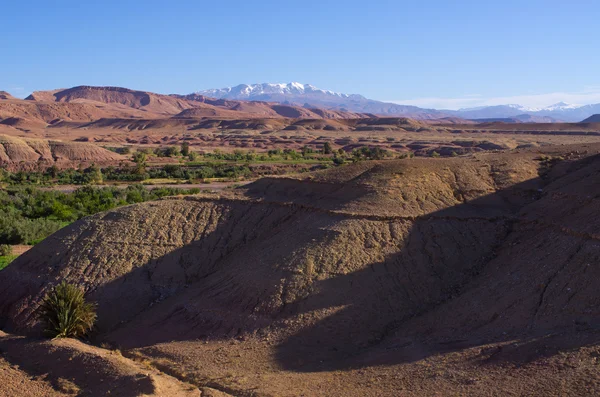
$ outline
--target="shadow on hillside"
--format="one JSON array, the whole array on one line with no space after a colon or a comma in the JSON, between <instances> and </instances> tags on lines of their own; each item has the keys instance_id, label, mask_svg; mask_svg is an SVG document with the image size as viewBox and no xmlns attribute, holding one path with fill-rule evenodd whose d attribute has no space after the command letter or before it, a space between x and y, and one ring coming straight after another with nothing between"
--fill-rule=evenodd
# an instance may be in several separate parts
<instances>
[{"instance_id":1,"label":"shadow on hillside","mask_svg":"<svg viewBox=\"0 0 600 397\"><path fill-rule=\"evenodd\" d=\"M515 232L516 208L548 195L538 190L546 182L537 178L473 201L417 218L395 253L349 274L327 274L327 279L315 279L308 288L309 293L277 308L263 307L263 301L274 294L273 285L295 276L281 263L296 251L316 240L326 242L332 238L331 227L347 220L343 215L306 212L304 208L294 208L263 225L264 229L223 251L203 274L187 275L191 283L111 335L117 341L128 335L126 347L141 347L163 342L203 338L224 339L281 328L290 329L300 321L306 324L275 347L275 357L284 370L317 371L409 362L436 354L499 342L510 343L498 354L483 354L480 360L529 360L564 349L571 349L600 341L600 335L593 324L598 314L570 313L549 319L554 312L547 308L548 293L553 293L553 284L562 280L558 274L571 263L580 262L579 251L571 253L576 237L558 241L548 236L536 247L534 236L544 231L544 227L518 224ZM144 273L159 262L173 264L200 260L211 255L215 248L206 242L195 242L135 270ZM225 219L207 239L220 239L215 244L227 247L230 241L217 236L229 236L237 225ZM495 263L493 269L488 263L502 251L506 258L512 258L511 249L516 254L532 254L530 263ZM576 330L573 321L577 316L588 337L570 338L569 333ZM124 281L120 278L101 288L107 291L116 290ZM323 193L339 205L344 201L332 191ZM556 243L555 259L543 257ZM576 168L598 162L596 158L571 167ZM397 222L392 219L379 222L384 226ZM273 241L288 243L277 247L269 246ZM291 284L283 284L282 298ZM598 299L592 292L587 301ZM589 174L598 175L597 166Z\"/></svg>"},{"instance_id":2,"label":"shadow on hillside","mask_svg":"<svg viewBox=\"0 0 600 397\"><path fill-rule=\"evenodd\" d=\"M520 364L600 342L600 316L596 308L599 298L596 281L600 273L588 267L600 259L600 249L593 236L553 228L554 214L546 214L543 206L532 212L548 219L507 221L501 218L489 219L494 223L509 222L507 233L494 244L488 244L485 257L468 258L468 250L460 253L459 243L455 247L461 260L457 261L455 255L430 255L425 244L422 250L411 249L411 239L428 239L422 232L423 225L436 220L417 220L404 247L396 254L361 271L318 282L315 289L322 294L315 302L334 302L338 304L339 310L286 339L277 349L277 360L286 370L303 371L335 370L412 362L434 355L482 346L479 354L469 353L471 360L485 364L504 361ZM461 207L485 209L498 208L498 202L504 202L507 210L524 193L552 200L553 193L538 191L535 186L544 186L548 181L537 178L467 204L443 210L429 216L451 222L454 215L466 212ZM586 167L579 177L586 186L599 186L600 180L600 156L593 156L570 166L573 171ZM600 191L586 191L585 208L575 199L567 210L588 226L600 213L600 208L586 200L597 195ZM429 257L429 263L441 265L432 273L442 282L430 284L427 277L415 277L415 272L422 272L422 266L414 258L420 255ZM356 289L356 295L344 302L335 302L330 296L345 283ZM439 295L420 295L420 303L408 309L397 300L413 301L419 290L430 290L438 287ZM376 288L375 299L365 300L367 288ZM471 219L471 226L480 233L485 231ZM439 223L430 232L439 233L444 223ZM600 224L596 221L594 233L600 230ZM459 268L459 278L451 272ZM583 216L575 214L581 208ZM455 230L459 235L465 230ZM462 259L470 264L465 266Z\"/></svg>"}]
</instances>

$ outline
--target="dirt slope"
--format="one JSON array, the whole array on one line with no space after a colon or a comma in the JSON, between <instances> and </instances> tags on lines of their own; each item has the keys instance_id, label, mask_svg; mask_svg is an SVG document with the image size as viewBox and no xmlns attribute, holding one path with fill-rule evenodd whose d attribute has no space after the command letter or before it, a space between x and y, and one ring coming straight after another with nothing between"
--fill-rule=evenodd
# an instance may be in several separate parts
<instances>
[{"instance_id":1,"label":"dirt slope","mask_svg":"<svg viewBox=\"0 0 600 397\"><path fill-rule=\"evenodd\" d=\"M31 170L44 169L55 165L61 168L72 167L76 167L82 164L89 164L94 163L98 165L107 165L126 160L123 156L110 151L95 145L84 143L64 142L48 140L19 138L2 135L0 135L0 166L12 170Z\"/></svg>"},{"instance_id":2,"label":"dirt slope","mask_svg":"<svg viewBox=\"0 0 600 397\"><path fill-rule=\"evenodd\" d=\"M443 389L449 394L502 395L574 395L600 391L600 375L589 372L600 342L598 335L598 229L599 146L554 148L452 159L421 159L364 163L317 173L306 179L266 178L234 193L170 199L128 207L87 218L59 232L20 257L1 273L0 286L0 318L5 328L27 333L39 331L35 309L49 287L64 279L84 286L90 298L98 303L98 337L157 360L169 371L197 372L202 379L215 379L238 391L258 390L258 395L387 395L408 386L407 395L428 395ZM561 368L564 350L577 365ZM235 382L225 376L227 370L235 374ZM515 364L522 369L509 376ZM335 373L339 382L326 381Z\"/></svg>"},{"instance_id":3,"label":"dirt slope","mask_svg":"<svg viewBox=\"0 0 600 397\"><path fill-rule=\"evenodd\" d=\"M149 367L143 367L123 357L119 353L93 347L74 340L61 339L63 340L43 341L11 336L0 331L0 349L5 360L18 366L19 371L25 371L28 375L18 386L14 384L22 374L12 374L0 373L0 379L5 380L0 387L1 392L14 391L13 396L37 395L42 396L59 396L70 395L103 396L107 395L127 397L136 396L167 396L182 397L201 396L200 391L193 386L184 384Z\"/></svg>"}]
</instances>

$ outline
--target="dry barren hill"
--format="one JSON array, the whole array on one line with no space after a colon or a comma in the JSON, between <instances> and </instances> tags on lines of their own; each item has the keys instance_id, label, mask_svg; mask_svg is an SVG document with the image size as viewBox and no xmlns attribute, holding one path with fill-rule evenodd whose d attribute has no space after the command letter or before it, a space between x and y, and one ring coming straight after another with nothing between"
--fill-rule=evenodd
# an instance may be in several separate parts
<instances>
[{"instance_id":1,"label":"dry barren hill","mask_svg":"<svg viewBox=\"0 0 600 397\"><path fill-rule=\"evenodd\" d=\"M146 113L145 118L163 118L178 115L182 117L205 117L209 116L222 117L282 117L343 118L362 117L356 113L340 111L311 110L295 106L285 106L274 103L260 102L236 101L217 100L197 95L164 95L143 91L139 91L118 87L105 87L79 86L64 90L42 91L35 92L26 98L26 100L37 102L75 103L92 105L101 108L131 109L136 111L131 113L130 117L140 117L139 111Z\"/></svg>"},{"instance_id":2,"label":"dry barren hill","mask_svg":"<svg viewBox=\"0 0 600 397\"><path fill-rule=\"evenodd\" d=\"M76 167L82 164L113 165L118 162L126 159L122 156L93 144L21 138L0 135L0 167L11 170L32 170L45 169L54 165L60 168Z\"/></svg>"},{"instance_id":3,"label":"dry barren hill","mask_svg":"<svg viewBox=\"0 0 600 397\"><path fill-rule=\"evenodd\" d=\"M15 99L11 94L5 91L0 91L0 99L6 100L11 99Z\"/></svg>"},{"instance_id":4,"label":"dry barren hill","mask_svg":"<svg viewBox=\"0 0 600 397\"><path fill-rule=\"evenodd\" d=\"M109 342L179 378L239 395L290 396L303 395L356 396L405 395L592 395L600 392L600 375L596 369L600 350L598 210L600 178L599 144L477 155L468 158L420 159L362 163L320 172L304 178L265 178L235 192L175 198L131 206L86 218L60 231L20 257L0 274L0 320L6 330L24 333L40 332L35 310L48 289L63 279L84 286L90 300L97 302L99 320L94 340Z\"/></svg>"},{"instance_id":5,"label":"dry barren hill","mask_svg":"<svg viewBox=\"0 0 600 397\"><path fill-rule=\"evenodd\" d=\"M90 104L82 103L76 103L64 104L45 102L33 102L11 99L13 100L0 100L0 122L6 125L6 120L13 119L20 119L27 122L36 122L45 125L53 123L60 120L75 121L90 121L104 117L108 117L111 113L102 108ZM120 115L125 115L122 111Z\"/></svg>"},{"instance_id":6,"label":"dry barren hill","mask_svg":"<svg viewBox=\"0 0 600 397\"><path fill-rule=\"evenodd\" d=\"M53 97L55 102L64 102L68 103L89 101L108 104L119 104L136 109L142 109L147 112L159 114L170 115L176 114L193 106L187 101L165 95L156 94L142 91L137 91L119 87L101 87L79 86L68 89L47 93L37 93L38 96L42 95L43 99ZM25 99L35 100L36 93Z\"/></svg>"},{"instance_id":7,"label":"dry barren hill","mask_svg":"<svg viewBox=\"0 0 600 397\"><path fill-rule=\"evenodd\" d=\"M581 122L583 123L600 123L600 114L595 114L586 119Z\"/></svg>"}]
</instances>

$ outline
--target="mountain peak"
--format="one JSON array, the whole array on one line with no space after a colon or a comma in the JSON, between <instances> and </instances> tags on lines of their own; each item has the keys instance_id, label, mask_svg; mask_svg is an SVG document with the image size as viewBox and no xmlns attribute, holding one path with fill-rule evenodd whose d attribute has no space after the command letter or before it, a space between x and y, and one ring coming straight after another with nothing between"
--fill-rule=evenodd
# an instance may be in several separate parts
<instances>
[{"instance_id":1,"label":"mountain peak","mask_svg":"<svg viewBox=\"0 0 600 397\"><path fill-rule=\"evenodd\" d=\"M242 84L232 87L217 89L210 89L197 92L197 94L220 99L255 100L271 100L278 101L282 98L269 98L273 96L282 96L291 97L296 96L309 97L327 97L339 99L355 97L364 98L358 95L351 95L320 89L310 84L305 84L297 82L292 82L288 83L270 83L248 84ZM292 99L295 100L299 98L285 98L288 100Z\"/></svg>"},{"instance_id":2,"label":"mountain peak","mask_svg":"<svg viewBox=\"0 0 600 397\"><path fill-rule=\"evenodd\" d=\"M359 95L341 93L318 88L310 84L293 81L285 83L242 84L232 87L206 90L195 93L205 97L230 100L236 100L274 102L307 108L313 107L334 110L348 110L353 112L389 116L404 116L419 119L434 119L453 116L468 119L484 119L519 118L548 122L548 120L579 121L599 111L600 104L584 106L566 103L562 101L546 107L534 107L517 104L500 104L450 110L426 109L394 103L390 103L369 99ZM532 117L525 118L524 114Z\"/></svg>"},{"instance_id":3,"label":"mountain peak","mask_svg":"<svg viewBox=\"0 0 600 397\"><path fill-rule=\"evenodd\" d=\"M5 91L1 91L0 89L0 99L14 99L14 97L9 93Z\"/></svg>"},{"instance_id":4,"label":"mountain peak","mask_svg":"<svg viewBox=\"0 0 600 397\"><path fill-rule=\"evenodd\" d=\"M576 109L582 106L581 105L571 104L562 101L547 107L543 109L546 110L557 110Z\"/></svg>"}]
</instances>

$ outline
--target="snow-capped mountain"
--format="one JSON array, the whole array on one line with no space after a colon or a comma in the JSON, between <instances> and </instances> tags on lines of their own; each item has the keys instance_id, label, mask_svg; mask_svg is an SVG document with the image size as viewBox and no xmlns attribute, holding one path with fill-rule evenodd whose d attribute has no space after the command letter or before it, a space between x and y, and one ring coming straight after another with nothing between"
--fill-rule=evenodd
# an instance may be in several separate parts
<instances>
[{"instance_id":1,"label":"snow-capped mountain","mask_svg":"<svg viewBox=\"0 0 600 397\"><path fill-rule=\"evenodd\" d=\"M569 104L564 102L560 102L549 106L538 108L525 107L520 105L502 105L462 109L455 111L445 111L462 118L471 119L475 119L514 118L522 120L527 119L522 116L530 116L530 119L545 121L550 120L572 122L579 122L589 117L594 114L600 113L600 104L584 105Z\"/></svg>"},{"instance_id":2,"label":"snow-capped mountain","mask_svg":"<svg viewBox=\"0 0 600 397\"><path fill-rule=\"evenodd\" d=\"M433 109L424 109L414 106L407 106L367 99L363 95L341 93L320 89L312 85L294 82L279 84L268 83L258 84L241 84L233 87L200 91L194 94L220 99L263 101L280 103L308 107L318 107L331 109L391 116L410 117L418 119L434 119L448 116L449 115Z\"/></svg>"},{"instance_id":3,"label":"snow-capped mountain","mask_svg":"<svg viewBox=\"0 0 600 397\"><path fill-rule=\"evenodd\" d=\"M200 95L220 99L276 102L310 108L316 107L395 117L408 117L418 119L435 119L447 117L457 117L465 119L501 119L531 122L549 122L556 121L579 122L595 114L600 113L600 104L588 105L577 105L560 102L550 106L539 108L534 108L513 104L477 107L457 110L444 110L428 109L368 99L361 95L339 93L318 88L312 85L293 82L278 84L271 83L255 84L241 84L234 87L204 90L190 95Z\"/></svg>"},{"instance_id":4,"label":"snow-capped mountain","mask_svg":"<svg viewBox=\"0 0 600 397\"><path fill-rule=\"evenodd\" d=\"M276 84L270 83L254 84L250 85L246 84L242 84L232 87L217 89L213 89L197 92L196 94L222 99L249 100L267 100L274 95L295 96L323 96L339 98L350 98L354 97L361 98L365 98L359 95L353 95L338 93L332 91L319 89L309 84L304 84L293 82L288 84L282 83Z\"/></svg>"},{"instance_id":5,"label":"snow-capped mountain","mask_svg":"<svg viewBox=\"0 0 600 397\"><path fill-rule=\"evenodd\" d=\"M583 105L569 104L564 102L560 102L553 105L543 108L539 109L535 109L535 110L542 111L563 111L573 109L577 109L583 107Z\"/></svg>"}]
</instances>

